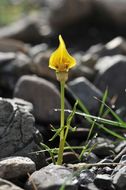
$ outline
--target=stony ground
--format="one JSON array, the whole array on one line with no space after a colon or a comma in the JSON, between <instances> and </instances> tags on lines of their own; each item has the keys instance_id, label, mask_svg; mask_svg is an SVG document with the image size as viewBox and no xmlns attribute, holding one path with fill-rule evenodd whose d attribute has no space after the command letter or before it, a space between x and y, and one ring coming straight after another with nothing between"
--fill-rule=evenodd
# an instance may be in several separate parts
<instances>
[{"instance_id":1,"label":"stony ground","mask_svg":"<svg viewBox=\"0 0 126 190\"><path fill-rule=\"evenodd\" d=\"M107 87L108 91L107 103L120 118L125 122L126 120L126 95L125 91L126 87L126 41L124 36L126 19L122 13L126 11L126 3L122 1L119 5L117 0L111 2L90 0L80 1L65 0L53 2L49 0L45 0L39 4L42 8L42 12L35 16L27 16L8 26L0 27L0 138L0 190L61 190L65 189L70 190L126 190L126 141L114 137L100 128L95 127L88 142L90 147L95 146L91 152L85 150L80 161L78 158L80 151L73 152L69 151L64 153L64 163L62 166L54 165L47 153L41 151L40 142L43 142L51 148L58 147L58 138L51 142L49 140L54 133L51 130L50 124L57 128L59 127L60 117L60 113L53 110L60 107L60 99L59 84L56 79L54 71L48 69L48 63L51 52L58 46L58 35L62 34L69 51L76 58L77 64L75 68L70 71L65 93L65 108L71 110L77 98L79 98L92 115L98 116L100 103L97 99L101 100ZM67 140L71 146L84 146L90 130L91 125L84 117L75 115L71 125L77 127L75 132L70 131ZM125 129L107 125L108 128L120 135L125 139ZM113 115L108 113L107 119L114 120ZM79 106L77 111L81 112L82 110Z\"/></svg>"}]
</instances>

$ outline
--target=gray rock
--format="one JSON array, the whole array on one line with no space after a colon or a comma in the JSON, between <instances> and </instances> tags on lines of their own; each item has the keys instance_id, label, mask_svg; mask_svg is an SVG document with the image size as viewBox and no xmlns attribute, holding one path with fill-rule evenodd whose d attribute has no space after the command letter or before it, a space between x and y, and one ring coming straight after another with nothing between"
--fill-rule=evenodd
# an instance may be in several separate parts
<instances>
[{"instance_id":1,"label":"gray rock","mask_svg":"<svg viewBox=\"0 0 126 190\"><path fill-rule=\"evenodd\" d=\"M126 147L126 141L122 141L118 143L115 149L116 154L117 153L122 152L120 151Z\"/></svg>"},{"instance_id":2,"label":"gray rock","mask_svg":"<svg viewBox=\"0 0 126 190\"><path fill-rule=\"evenodd\" d=\"M101 158L105 158L104 157L112 155L112 150L113 152L115 147L111 140L105 138L99 137L95 138L97 139L93 139L90 146L91 146L95 144L96 144L95 148L91 151L94 152L96 155L97 156Z\"/></svg>"},{"instance_id":3,"label":"gray rock","mask_svg":"<svg viewBox=\"0 0 126 190\"><path fill-rule=\"evenodd\" d=\"M93 69L92 68L89 63L91 61L86 60L89 59L85 57L84 59L84 52L80 51L77 51L77 52L73 54L73 56L76 60L76 67L75 67L71 70L69 74L70 80L75 78L83 76L88 79L91 80L93 79L95 74L95 70Z\"/></svg>"},{"instance_id":4,"label":"gray rock","mask_svg":"<svg viewBox=\"0 0 126 190\"><path fill-rule=\"evenodd\" d=\"M94 183L89 183L88 185L81 187L83 188L79 190L102 190L98 188L97 188Z\"/></svg>"},{"instance_id":5,"label":"gray rock","mask_svg":"<svg viewBox=\"0 0 126 190\"><path fill-rule=\"evenodd\" d=\"M43 53L43 52L47 51L48 47L49 46L45 43L41 43L41 44L36 45L30 48L29 50L29 54L32 58L33 57L39 54L39 53Z\"/></svg>"},{"instance_id":6,"label":"gray rock","mask_svg":"<svg viewBox=\"0 0 126 190\"><path fill-rule=\"evenodd\" d=\"M27 176L27 173L31 174L32 173L36 170L36 168L35 164L30 158L26 157L22 157L16 156L18 157L11 157L5 158L1 160L0 161L0 177L6 179L13 179L15 178Z\"/></svg>"},{"instance_id":7,"label":"gray rock","mask_svg":"<svg viewBox=\"0 0 126 190\"><path fill-rule=\"evenodd\" d=\"M120 190L124 190L126 187L126 166L125 166L121 168L120 168L116 174L115 172L115 175L113 177L113 183L116 187L116 188Z\"/></svg>"},{"instance_id":8,"label":"gray rock","mask_svg":"<svg viewBox=\"0 0 126 190\"><path fill-rule=\"evenodd\" d=\"M123 155L119 163L124 164L124 166L122 165L117 165L114 169L111 175L112 179L113 179L113 183L117 189L122 190L124 190L126 187L126 168L125 163L126 165L126 155Z\"/></svg>"},{"instance_id":9,"label":"gray rock","mask_svg":"<svg viewBox=\"0 0 126 190\"><path fill-rule=\"evenodd\" d=\"M120 37L117 37L112 40L105 45L106 50L108 50L108 51L113 53L113 55L118 54L126 54L126 40L122 37L118 36Z\"/></svg>"},{"instance_id":10,"label":"gray rock","mask_svg":"<svg viewBox=\"0 0 126 190\"><path fill-rule=\"evenodd\" d=\"M106 50L104 45L102 44L95 44L97 45L92 45L86 52L82 60L85 62L86 62L86 58L87 59L87 63L84 64L88 65L86 64L89 64L89 66L94 66L96 62L99 58L99 57L103 56L103 55L105 51ZM88 62L88 58L89 56L89 60Z\"/></svg>"},{"instance_id":11,"label":"gray rock","mask_svg":"<svg viewBox=\"0 0 126 190\"><path fill-rule=\"evenodd\" d=\"M65 185L65 189L68 190L77 190L77 182L76 178L73 178L73 174L72 170L69 169L63 166L55 165L51 164L43 168L38 171L34 172L30 177L26 185L26 189L31 189L32 184L33 181L37 189L40 190L59 190L59 188L63 185Z\"/></svg>"},{"instance_id":12,"label":"gray rock","mask_svg":"<svg viewBox=\"0 0 126 190\"><path fill-rule=\"evenodd\" d=\"M26 44L21 41L12 39L4 38L5 39L0 39L0 52L17 52L28 53L29 49L30 48L28 44Z\"/></svg>"},{"instance_id":13,"label":"gray rock","mask_svg":"<svg viewBox=\"0 0 126 190\"><path fill-rule=\"evenodd\" d=\"M107 189L111 190L114 190L114 185L113 187L111 176L107 174L98 174L95 179L94 182L95 185L99 188L105 190L109 190Z\"/></svg>"},{"instance_id":14,"label":"gray rock","mask_svg":"<svg viewBox=\"0 0 126 190\"><path fill-rule=\"evenodd\" d=\"M86 163L96 163L100 160L99 159L93 152L88 153L90 152L84 152L84 154L82 156L82 161Z\"/></svg>"},{"instance_id":15,"label":"gray rock","mask_svg":"<svg viewBox=\"0 0 126 190\"><path fill-rule=\"evenodd\" d=\"M86 67L94 68L94 66L96 63L98 59L98 55L90 53L91 52L86 52L82 57L81 61L83 65L88 66Z\"/></svg>"},{"instance_id":16,"label":"gray rock","mask_svg":"<svg viewBox=\"0 0 126 190\"><path fill-rule=\"evenodd\" d=\"M31 154L29 153L34 152L40 150L34 139L34 135L35 137L37 131L34 126L34 120L35 122L33 115L28 111L31 110L31 104L24 101L21 101L17 99L2 99L1 97L0 102L0 151L0 158L4 158L10 156L14 156L14 155L30 157L36 163L37 167L41 164L41 166L45 164L44 155L42 154L37 155L35 154ZM40 160L41 158L41 162L39 162Z\"/></svg>"},{"instance_id":17,"label":"gray rock","mask_svg":"<svg viewBox=\"0 0 126 190\"><path fill-rule=\"evenodd\" d=\"M60 108L60 93L52 83L46 80L36 76L25 76L21 77L16 85L14 93L14 96L29 101L33 104L34 108L34 114L37 120L49 123L55 121L59 121L59 113L55 112L54 109L56 108ZM66 102L66 108L70 108L70 107L67 101Z\"/></svg>"},{"instance_id":18,"label":"gray rock","mask_svg":"<svg viewBox=\"0 0 126 190\"><path fill-rule=\"evenodd\" d=\"M70 71L69 76L69 80L75 79L76 78L84 76L86 78L90 80L93 80L95 72L94 71L94 70L89 67L82 64L77 65L74 69L73 69Z\"/></svg>"},{"instance_id":19,"label":"gray rock","mask_svg":"<svg viewBox=\"0 0 126 190\"><path fill-rule=\"evenodd\" d=\"M107 166L103 167L103 169L101 170L101 174L107 174L111 175L113 171L113 169ZM108 163L111 163L111 159L110 162Z\"/></svg>"},{"instance_id":20,"label":"gray rock","mask_svg":"<svg viewBox=\"0 0 126 190\"><path fill-rule=\"evenodd\" d=\"M126 2L123 0L120 1L116 0L109 1L103 0L104 1L98 0L97 1L98 6L99 4L99 8L104 14L105 12L105 16L109 15L109 18L112 18L112 21L119 25L124 24L126 23L126 17L125 19L126 9Z\"/></svg>"},{"instance_id":21,"label":"gray rock","mask_svg":"<svg viewBox=\"0 0 126 190\"><path fill-rule=\"evenodd\" d=\"M23 190L23 189L19 187L8 181L1 178L0 179L0 190Z\"/></svg>"},{"instance_id":22,"label":"gray rock","mask_svg":"<svg viewBox=\"0 0 126 190\"><path fill-rule=\"evenodd\" d=\"M121 156L120 163L119 161L120 164L115 167L112 173L112 177L113 176L122 168L125 167L126 167L126 166L124 166L123 167L123 163L125 165L126 164L126 152L125 154ZM122 165L121 166L121 164L122 164ZM125 169L126 169L126 168L125 168Z\"/></svg>"},{"instance_id":23,"label":"gray rock","mask_svg":"<svg viewBox=\"0 0 126 190\"><path fill-rule=\"evenodd\" d=\"M50 18L49 18L51 26L54 28L60 28L68 25L77 21L81 18L83 18L90 14L91 10L91 1L87 0L83 1L77 0L78 1L66 0L58 0L54 2L50 0L46 0L46 3L49 8L51 12L50 13ZM65 15L64 13L65 11Z\"/></svg>"},{"instance_id":24,"label":"gray rock","mask_svg":"<svg viewBox=\"0 0 126 190\"><path fill-rule=\"evenodd\" d=\"M73 152L67 151L68 152L64 152L63 155L63 163L67 164L74 163L78 162L79 161L78 156L79 158L79 155ZM52 158L50 157L45 160L49 163L52 163ZM58 155L55 155L54 158L56 161L58 157Z\"/></svg>"},{"instance_id":25,"label":"gray rock","mask_svg":"<svg viewBox=\"0 0 126 190\"><path fill-rule=\"evenodd\" d=\"M33 16L27 16L29 17L25 17L20 20L17 21L7 26L1 27L0 30L0 38L10 38L23 41L23 42L32 43L38 43L36 42L40 43L42 39L42 36L40 31L39 26L37 22L37 18Z\"/></svg>"},{"instance_id":26,"label":"gray rock","mask_svg":"<svg viewBox=\"0 0 126 190\"><path fill-rule=\"evenodd\" d=\"M95 65L99 59L104 57L107 56L112 56L121 54L124 55L126 54L126 40L122 37L119 36L113 39L109 42L104 45L103 44L99 44L93 45L86 51L84 55L82 55L81 61L83 65L87 66L94 69Z\"/></svg>"},{"instance_id":27,"label":"gray rock","mask_svg":"<svg viewBox=\"0 0 126 190\"><path fill-rule=\"evenodd\" d=\"M113 161L116 162L118 162L121 158L122 156L126 154L126 146L124 146L121 150L115 157ZM115 151L117 150L119 149L115 149ZM117 148L118 148L118 147L117 146Z\"/></svg>"},{"instance_id":28,"label":"gray rock","mask_svg":"<svg viewBox=\"0 0 126 190\"><path fill-rule=\"evenodd\" d=\"M95 84L100 90L105 91L105 90L108 86L109 96L112 97L114 96L118 98L117 99L115 104L117 105L115 106L126 106L125 99L125 88L126 74L125 76L126 68L126 58L125 56L117 55L116 56L108 57L101 58L97 63L95 67L95 68L98 72L98 76L97 74L95 81Z\"/></svg>"},{"instance_id":29,"label":"gray rock","mask_svg":"<svg viewBox=\"0 0 126 190\"><path fill-rule=\"evenodd\" d=\"M51 51L48 50L48 51L41 53L37 54L33 59L34 67L34 73L38 75L39 76L47 78L53 80L51 79L56 80L56 75L54 71L54 70L49 69L48 65L49 61L49 58L51 54Z\"/></svg>"},{"instance_id":30,"label":"gray rock","mask_svg":"<svg viewBox=\"0 0 126 190\"><path fill-rule=\"evenodd\" d=\"M93 182L95 178L95 175L92 171L88 170L85 170L81 171L81 172L79 176L79 180L78 178L80 186L80 187L84 187L83 186Z\"/></svg>"},{"instance_id":31,"label":"gray rock","mask_svg":"<svg viewBox=\"0 0 126 190\"><path fill-rule=\"evenodd\" d=\"M15 86L15 84L20 76L25 75L23 74L28 74L32 73L32 66L33 68L31 61L29 57L24 54L20 52L16 53L12 52L8 53L3 52L5 53L0 53L0 84L1 88L9 90L13 90Z\"/></svg>"},{"instance_id":32,"label":"gray rock","mask_svg":"<svg viewBox=\"0 0 126 190\"><path fill-rule=\"evenodd\" d=\"M94 113L95 111L95 114L98 110L99 102L94 99L94 97L96 97L100 99L102 96L102 94L100 90L99 90L91 83L85 78L84 77L80 77L74 80L69 82L68 85L68 86L75 96L80 99L87 108L90 111Z\"/></svg>"}]
</instances>

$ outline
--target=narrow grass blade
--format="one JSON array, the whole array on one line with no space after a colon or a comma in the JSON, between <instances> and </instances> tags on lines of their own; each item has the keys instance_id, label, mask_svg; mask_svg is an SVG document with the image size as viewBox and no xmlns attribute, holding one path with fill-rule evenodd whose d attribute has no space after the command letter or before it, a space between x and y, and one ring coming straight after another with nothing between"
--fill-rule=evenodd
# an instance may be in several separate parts
<instances>
[{"instance_id":1,"label":"narrow grass blade","mask_svg":"<svg viewBox=\"0 0 126 190\"><path fill-rule=\"evenodd\" d=\"M86 140L86 144L87 143L91 135L95 125L95 119L92 123L91 127L89 131L88 136Z\"/></svg>"},{"instance_id":2,"label":"narrow grass blade","mask_svg":"<svg viewBox=\"0 0 126 190\"><path fill-rule=\"evenodd\" d=\"M78 104L82 111L87 114L90 115L89 111L88 110L85 105L84 105L80 99L78 99ZM87 120L90 122L91 122L91 120L88 116Z\"/></svg>"},{"instance_id":3,"label":"narrow grass blade","mask_svg":"<svg viewBox=\"0 0 126 190\"><path fill-rule=\"evenodd\" d=\"M113 116L117 121L121 123L126 127L126 123L112 110L106 103L103 103L106 108L108 108L108 109ZM102 101L95 97L95 99L96 99L100 102L102 103Z\"/></svg>"},{"instance_id":4,"label":"narrow grass blade","mask_svg":"<svg viewBox=\"0 0 126 190\"><path fill-rule=\"evenodd\" d=\"M48 152L51 158L53 163L54 163L55 165L56 161L53 154L51 150L48 146L41 142L40 145L41 147L46 149Z\"/></svg>"},{"instance_id":5,"label":"narrow grass blade","mask_svg":"<svg viewBox=\"0 0 126 190\"><path fill-rule=\"evenodd\" d=\"M104 110L106 99L107 101L108 93L108 89L107 87L103 95L102 102L100 107L98 116L102 116Z\"/></svg>"},{"instance_id":6,"label":"narrow grass blade","mask_svg":"<svg viewBox=\"0 0 126 190\"><path fill-rule=\"evenodd\" d=\"M126 123L122 122L124 123L120 122L122 123L114 121L102 118L96 116L83 113L79 112L75 112L76 114L82 116L89 121L90 118L90 123L92 123L94 119L97 123L98 122L105 124L108 124L114 126L116 126L122 128L126 128ZM72 111L70 110L65 110L65 111L70 113Z\"/></svg>"},{"instance_id":7,"label":"narrow grass blade","mask_svg":"<svg viewBox=\"0 0 126 190\"><path fill-rule=\"evenodd\" d=\"M101 128L106 132L115 137L121 140L126 140L126 138L111 130L107 128L102 125L100 125L96 123L96 125L100 128Z\"/></svg>"}]
</instances>

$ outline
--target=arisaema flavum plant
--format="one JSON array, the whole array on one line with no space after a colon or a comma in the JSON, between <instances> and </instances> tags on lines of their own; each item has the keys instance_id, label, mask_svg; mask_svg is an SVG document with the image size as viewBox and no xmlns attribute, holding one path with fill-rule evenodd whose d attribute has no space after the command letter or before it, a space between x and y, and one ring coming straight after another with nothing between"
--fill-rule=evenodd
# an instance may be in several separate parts
<instances>
[{"instance_id":1,"label":"arisaema flavum plant","mask_svg":"<svg viewBox=\"0 0 126 190\"><path fill-rule=\"evenodd\" d=\"M68 79L68 75L69 69L70 69L76 65L76 62L74 58L69 54L67 50L63 39L61 35L59 35L59 47L51 54L49 62L49 66L50 68L55 70L57 79L60 83L61 102L61 110L60 127L60 138L59 147L57 163L59 165L61 165L63 161L63 154L65 142L66 141L65 126L64 119L65 121L64 114L64 95L65 83Z\"/></svg>"}]
</instances>

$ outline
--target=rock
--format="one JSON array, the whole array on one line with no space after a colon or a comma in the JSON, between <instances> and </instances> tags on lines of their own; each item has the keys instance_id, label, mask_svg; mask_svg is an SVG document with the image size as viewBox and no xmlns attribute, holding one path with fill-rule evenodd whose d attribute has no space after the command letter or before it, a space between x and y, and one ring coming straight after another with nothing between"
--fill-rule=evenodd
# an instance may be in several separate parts
<instances>
[{"instance_id":1,"label":"rock","mask_svg":"<svg viewBox=\"0 0 126 190\"><path fill-rule=\"evenodd\" d=\"M95 65L96 61L100 58L99 57L103 56L103 55L105 51L106 50L104 45L102 44L95 44L97 45L92 45L86 52L84 56L84 57L83 56L82 59L84 61L85 65L89 64L90 67ZM88 59L87 60L87 64L86 62L85 64L86 60L86 59L87 58L89 57L89 62ZM85 56L88 56L86 57Z\"/></svg>"},{"instance_id":2,"label":"rock","mask_svg":"<svg viewBox=\"0 0 126 190\"><path fill-rule=\"evenodd\" d=\"M118 36L120 37L117 37L112 40L105 45L106 50L109 50L107 51L112 52L112 55L119 54L124 54L125 56L126 52L126 40L122 37Z\"/></svg>"},{"instance_id":3,"label":"rock","mask_svg":"<svg viewBox=\"0 0 126 190\"><path fill-rule=\"evenodd\" d=\"M95 67L95 68L98 72L98 76L97 74L95 81L95 84L100 90L104 92L107 87L108 87L109 95L111 97L117 97L116 103L115 104L117 107L122 106L126 106L125 99L125 85L126 77L125 73L126 69L126 57L121 55L115 55L117 56L105 57L100 59L97 63Z\"/></svg>"},{"instance_id":4,"label":"rock","mask_svg":"<svg viewBox=\"0 0 126 190\"><path fill-rule=\"evenodd\" d=\"M126 187L126 167L121 168L114 176L113 179L113 183L116 187L116 188L120 190L124 190Z\"/></svg>"},{"instance_id":5,"label":"rock","mask_svg":"<svg viewBox=\"0 0 126 190\"><path fill-rule=\"evenodd\" d=\"M1 178L0 179L0 190L23 190L23 189L19 187L8 181Z\"/></svg>"},{"instance_id":6,"label":"rock","mask_svg":"<svg viewBox=\"0 0 126 190\"><path fill-rule=\"evenodd\" d=\"M111 176L107 174L99 174L97 175L96 176L96 177L94 181L94 184L99 188L105 190L109 190L107 189L111 190L114 190L114 185L113 187Z\"/></svg>"},{"instance_id":7,"label":"rock","mask_svg":"<svg viewBox=\"0 0 126 190\"><path fill-rule=\"evenodd\" d=\"M34 122L35 120L33 116L29 111L30 109L31 111L31 104L24 101L22 101L18 99L2 99L1 97L0 102L0 151L0 158L4 158L10 156L22 156L29 157L36 163L37 167L39 167L45 164L44 154L40 154L38 155L29 153L34 152L40 150L34 139L34 135L35 137L37 131L34 126Z\"/></svg>"},{"instance_id":8,"label":"rock","mask_svg":"<svg viewBox=\"0 0 126 190\"><path fill-rule=\"evenodd\" d=\"M81 61L83 65L87 66L94 69L95 65L99 59L104 57L107 56L112 56L121 54L124 55L126 54L126 41L123 37L119 36L106 43L105 45L101 44L92 45L85 53L86 54L82 55Z\"/></svg>"},{"instance_id":9,"label":"rock","mask_svg":"<svg viewBox=\"0 0 126 190\"><path fill-rule=\"evenodd\" d=\"M33 68L31 61L29 57L22 53L15 53L9 52L11 53L7 53L3 52L5 53L0 53L0 86L2 90L3 88L3 92L7 91L11 94L14 89L15 85L19 77L25 74L31 74L32 72L32 66Z\"/></svg>"},{"instance_id":10,"label":"rock","mask_svg":"<svg viewBox=\"0 0 126 190\"><path fill-rule=\"evenodd\" d=\"M32 173L36 170L36 168L35 164L30 158L26 157L22 157L16 156L18 157L11 157L5 158L1 160L0 161L0 177L6 179L11 179L27 176L27 173L31 174Z\"/></svg>"},{"instance_id":11,"label":"rock","mask_svg":"<svg viewBox=\"0 0 126 190\"><path fill-rule=\"evenodd\" d=\"M55 113L54 109L60 107L60 93L52 83L46 80L36 76L24 76L20 78L16 85L14 93L14 96L29 101L33 104L34 108L34 112L35 118L39 121L41 121L46 122L50 124L50 122L59 121L59 115L57 112ZM66 100L66 108L70 108L70 106L68 102Z\"/></svg>"},{"instance_id":12,"label":"rock","mask_svg":"<svg viewBox=\"0 0 126 190\"><path fill-rule=\"evenodd\" d=\"M96 148L95 146L94 149L91 151L93 152L100 158L104 158L104 157L112 155L112 151L114 151L114 147L115 147L111 140L101 137L97 137L96 139L93 139L90 145L91 146L95 144L96 144Z\"/></svg>"},{"instance_id":13,"label":"rock","mask_svg":"<svg viewBox=\"0 0 126 190\"><path fill-rule=\"evenodd\" d=\"M30 177L26 185L26 189L29 190L31 189L32 183L33 182L38 190L57 190L63 185L65 185L65 189L70 190L77 190L77 180L75 177L73 180L73 174L72 170L69 169L63 166L58 165L54 165L52 164L43 168L38 171L34 172Z\"/></svg>"},{"instance_id":14,"label":"rock","mask_svg":"<svg viewBox=\"0 0 126 190\"><path fill-rule=\"evenodd\" d=\"M89 129L88 128L84 128L76 127L78 128L74 131L70 131L69 130L68 137L69 140L76 139L79 144L85 140L86 140L89 133Z\"/></svg>"},{"instance_id":15,"label":"rock","mask_svg":"<svg viewBox=\"0 0 126 190\"><path fill-rule=\"evenodd\" d=\"M88 63L86 64L85 65L84 58L84 53L80 51L77 51L77 52L73 54L73 56L76 60L76 67L73 68L69 74L70 80L74 79L75 78L84 76L86 78L90 80L93 80L95 74L95 70L90 67L89 62L86 60Z\"/></svg>"},{"instance_id":16,"label":"rock","mask_svg":"<svg viewBox=\"0 0 126 190\"><path fill-rule=\"evenodd\" d=\"M94 66L96 63L98 59L98 55L93 54L86 52L88 53L86 53L83 55L81 60L83 65L88 66L86 67L94 68Z\"/></svg>"},{"instance_id":17,"label":"rock","mask_svg":"<svg viewBox=\"0 0 126 190\"><path fill-rule=\"evenodd\" d=\"M95 178L95 175L92 171L88 170L82 170L79 176L79 180L78 178L80 186L81 189L82 187L87 185L88 184L93 182Z\"/></svg>"},{"instance_id":18,"label":"rock","mask_svg":"<svg viewBox=\"0 0 126 190\"><path fill-rule=\"evenodd\" d=\"M125 16L126 12L126 2L122 0L123 1L114 0L110 1L102 0L104 1L98 0L97 3L99 5L99 9L104 13L106 13L105 15L107 16L108 14L110 19L111 18L113 22L120 26L120 25L124 25L126 22Z\"/></svg>"},{"instance_id":19,"label":"rock","mask_svg":"<svg viewBox=\"0 0 126 190\"><path fill-rule=\"evenodd\" d=\"M98 170L98 174L107 174L111 175L113 171L113 169L107 166L105 168L104 166L100 172ZM111 163L110 161L109 163Z\"/></svg>"},{"instance_id":20,"label":"rock","mask_svg":"<svg viewBox=\"0 0 126 190\"><path fill-rule=\"evenodd\" d=\"M71 71L69 74L69 80L70 80L84 76L86 78L90 80L93 80L95 72L93 72L95 71L90 68L82 64L81 64L79 65L73 69Z\"/></svg>"},{"instance_id":21,"label":"rock","mask_svg":"<svg viewBox=\"0 0 126 190\"><path fill-rule=\"evenodd\" d=\"M51 11L50 14L49 20L52 27L56 29L58 28L58 29L73 23L76 21L80 20L81 18L85 18L86 16L90 14L91 10L91 1L87 0L83 1L78 0L74 2L71 0L65 0L55 1L55 3L49 0L47 0L46 3L50 10ZM65 11L65 15L64 13Z\"/></svg>"},{"instance_id":22,"label":"rock","mask_svg":"<svg viewBox=\"0 0 126 190\"><path fill-rule=\"evenodd\" d=\"M122 149L126 147L126 141L125 140L120 142L119 142L115 148L115 152L117 153L121 152Z\"/></svg>"},{"instance_id":23,"label":"rock","mask_svg":"<svg viewBox=\"0 0 126 190\"><path fill-rule=\"evenodd\" d=\"M48 79L50 79L56 81L56 76L54 71L50 69L49 69L48 65L49 61L49 58L51 54L51 51L48 50L48 51L41 53L37 54L33 59L34 67L34 73L38 75L39 76L44 77Z\"/></svg>"},{"instance_id":24,"label":"rock","mask_svg":"<svg viewBox=\"0 0 126 190\"><path fill-rule=\"evenodd\" d=\"M113 161L111 158L111 156L109 156L101 160L100 161L99 163L101 164L102 163L112 163Z\"/></svg>"},{"instance_id":25,"label":"rock","mask_svg":"<svg viewBox=\"0 0 126 190\"><path fill-rule=\"evenodd\" d=\"M124 190L126 187L126 166L121 165L117 165L113 171L112 175L111 175L113 179L113 183L117 189L122 190ZM126 164L126 155L122 156L122 157L119 163L124 164Z\"/></svg>"},{"instance_id":26,"label":"rock","mask_svg":"<svg viewBox=\"0 0 126 190\"><path fill-rule=\"evenodd\" d=\"M7 52L5 53L9 52L7 53L12 52L21 52L27 54L29 50L30 46L29 48L29 45L22 42L21 41L12 39L4 38L5 39L0 39L0 52Z\"/></svg>"},{"instance_id":27,"label":"rock","mask_svg":"<svg viewBox=\"0 0 126 190\"><path fill-rule=\"evenodd\" d=\"M20 20L17 21L7 26L1 27L0 30L0 38L10 38L23 41L23 42L30 43L38 43L36 42L40 43L42 40L42 36L40 31L39 26L37 22L37 18L36 18L32 16L27 16L29 17L25 17Z\"/></svg>"},{"instance_id":28,"label":"rock","mask_svg":"<svg viewBox=\"0 0 126 190\"><path fill-rule=\"evenodd\" d=\"M71 164L76 163L79 161L79 155L73 152L67 151L69 152L64 152L63 155L63 163L68 164L73 163ZM49 163L52 163L52 158L50 157L45 160ZM59 155L55 155L54 157L56 161L58 157L58 156Z\"/></svg>"},{"instance_id":29,"label":"rock","mask_svg":"<svg viewBox=\"0 0 126 190\"><path fill-rule=\"evenodd\" d=\"M89 111L94 113L95 111L95 114L98 110L99 105L98 101L97 101L93 98L96 97L100 99L102 96L102 94L100 90L99 90L91 83L85 78L84 77L80 77L74 80L69 82L68 85L68 86L72 92L76 97L77 98L79 98Z\"/></svg>"},{"instance_id":30,"label":"rock","mask_svg":"<svg viewBox=\"0 0 126 190\"><path fill-rule=\"evenodd\" d=\"M82 156L82 161L86 163L96 163L100 160L99 159L93 152L88 153L90 152L84 152L84 154Z\"/></svg>"},{"instance_id":31,"label":"rock","mask_svg":"<svg viewBox=\"0 0 126 190\"><path fill-rule=\"evenodd\" d=\"M114 176L121 168L125 167L126 161L126 154L123 155L123 157L122 155L119 163L120 164L116 166L113 171L112 176ZM124 167L123 165L124 163ZM121 164L122 164L122 165L121 166Z\"/></svg>"},{"instance_id":32,"label":"rock","mask_svg":"<svg viewBox=\"0 0 126 190\"><path fill-rule=\"evenodd\" d=\"M122 143L121 141L115 149L115 152L118 153L115 157L113 161L116 162L120 160L122 156L126 154L126 141L122 141Z\"/></svg>"},{"instance_id":33,"label":"rock","mask_svg":"<svg viewBox=\"0 0 126 190\"><path fill-rule=\"evenodd\" d=\"M97 188L94 183L89 183L88 185L84 186L78 190L102 190L98 188Z\"/></svg>"},{"instance_id":34,"label":"rock","mask_svg":"<svg viewBox=\"0 0 126 190\"><path fill-rule=\"evenodd\" d=\"M35 57L37 55L46 51L47 51L48 47L49 46L45 43L41 43L41 44L36 45L30 48L29 50L29 54L31 57Z\"/></svg>"}]
</instances>

